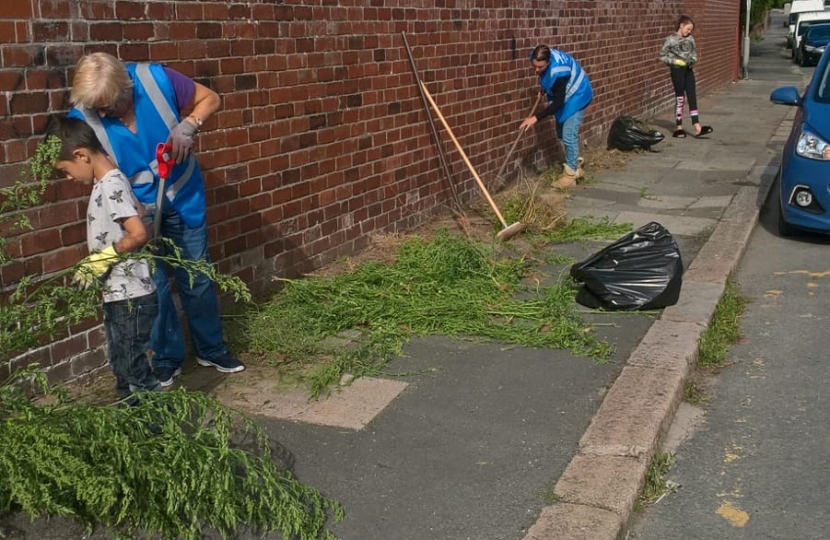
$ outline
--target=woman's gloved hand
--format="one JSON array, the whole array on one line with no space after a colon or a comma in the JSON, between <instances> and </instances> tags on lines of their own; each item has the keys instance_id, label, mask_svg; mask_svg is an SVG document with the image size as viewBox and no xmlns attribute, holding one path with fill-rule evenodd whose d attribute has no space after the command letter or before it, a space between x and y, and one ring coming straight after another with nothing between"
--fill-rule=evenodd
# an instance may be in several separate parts
<instances>
[{"instance_id":1,"label":"woman's gloved hand","mask_svg":"<svg viewBox=\"0 0 830 540\"><path fill-rule=\"evenodd\" d=\"M192 150L194 142L193 137L198 130L198 126L185 119L171 130L167 142L172 143L172 151L171 155L177 164L182 163L189 155Z\"/></svg>"}]
</instances>

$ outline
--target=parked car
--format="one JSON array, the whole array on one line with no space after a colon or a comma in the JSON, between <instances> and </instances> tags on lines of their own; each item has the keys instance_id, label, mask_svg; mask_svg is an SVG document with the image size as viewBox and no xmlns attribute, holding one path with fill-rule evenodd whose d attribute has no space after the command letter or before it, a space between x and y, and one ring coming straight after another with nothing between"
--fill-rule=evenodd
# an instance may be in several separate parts
<instances>
[{"instance_id":1,"label":"parked car","mask_svg":"<svg viewBox=\"0 0 830 540\"><path fill-rule=\"evenodd\" d=\"M821 11L823 12L808 12L798 14L794 38L794 44L791 56L795 62L800 63L800 45L801 39L809 27L815 24L830 23L830 12Z\"/></svg>"},{"instance_id":2,"label":"parked car","mask_svg":"<svg viewBox=\"0 0 830 540\"><path fill-rule=\"evenodd\" d=\"M805 92L801 95L796 87L791 86L776 88L769 97L774 103L798 107L790 133L784 147L778 178L778 187L780 194L780 204L778 216L778 231L783 236L791 235L801 229L829 233L830 228L830 56L826 51L822 55Z\"/></svg>"},{"instance_id":3,"label":"parked car","mask_svg":"<svg viewBox=\"0 0 830 540\"><path fill-rule=\"evenodd\" d=\"M794 35L796 22L799 14L805 12L814 12L826 9L825 2L822 0L793 0L788 18L788 25L787 48L794 50Z\"/></svg>"},{"instance_id":4,"label":"parked car","mask_svg":"<svg viewBox=\"0 0 830 540\"><path fill-rule=\"evenodd\" d=\"M830 24L825 23L821 24L812 24L802 36L799 47L798 61L799 65L803 66L817 64L830 40Z\"/></svg>"}]
</instances>

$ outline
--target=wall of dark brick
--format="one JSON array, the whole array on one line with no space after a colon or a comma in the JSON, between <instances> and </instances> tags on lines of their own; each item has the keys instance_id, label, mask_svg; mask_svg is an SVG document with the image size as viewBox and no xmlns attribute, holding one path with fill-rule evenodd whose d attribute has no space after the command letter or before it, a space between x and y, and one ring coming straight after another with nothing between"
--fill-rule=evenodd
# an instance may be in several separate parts
<instances>
[{"instance_id":1,"label":"wall of dark brick","mask_svg":"<svg viewBox=\"0 0 830 540\"><path fill-rule=\"evenodd\" d=\"M481 177L499 167L535 97L536 82L526 56L535 45L545 43L573 54L590 74L596 93L582 132L590 144L603 144L609 123L621 113L649 117L670 107L673 99L666 67L656 61L661 42L674 28L675 19L682 11L694 17L701 60L697 70L699 93L705 94L734 82L737 71L738 2L724 0L541 1L537 0L266 0L230 1L14 0L0 4L0 187L12 184L22 163L31 155L51 114L66 111L73 64L86 52L107 51L127 61L163 62L219 92L223 108L206 122L197 146L206 176L211 255L223 271L241 276L256 293L270 288L274 274L299 274L365 247L369 232L410 229L444 206L450 198L400 33L406 31L423 78ZM43 206L30 212L35 230L9 241L19 261L0 267L0 287L12 288L24 273L51 273L72 265L86 253L83 236L86 188L61 180L48 188ZM545 121L524 139L519 152L539 162L562 158L551 121ZM454 181L465 200L478 196L474 181L447 137L444 139ZM88 347L101 349L100 331L86 329ZM49 352L50 365L59 366L68 359L53 357ZM73 358L89 357L72 349Z\"/></svg>"}]
</instances>

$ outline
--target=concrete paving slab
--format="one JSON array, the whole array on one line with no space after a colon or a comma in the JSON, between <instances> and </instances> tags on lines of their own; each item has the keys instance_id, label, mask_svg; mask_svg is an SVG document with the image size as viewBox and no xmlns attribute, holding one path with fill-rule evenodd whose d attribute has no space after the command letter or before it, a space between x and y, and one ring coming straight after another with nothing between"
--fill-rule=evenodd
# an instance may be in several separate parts
<instances>
[{"instance_id":1,"label":"concrete paving slab","mask_svg":"<svg viewBox=\"0 0 830 540\"><path fill-rule=\"evenodd\" d=\"M697 324L686 322L678 322L660 319L654 323L627 361L627 365L648 368L673 370L688 373L697 362L698 342L703 329Z\"/></svg>"},{"instance_id":2,"label":"concrete paving slab","mask_svg":"<svg viewBox=\"0 0 830 540\"><path fill-rule=\"evenodd\" d=\"M635 457L649 460L656 448L659 439L669 427L672 416L680 400L687 373L683 371L626 366L606 395L600 408L580 441L580 453L614 456Z\"/></svg>"},{"instance_id":3,"label":"concrete paving slab","mask_svg":"<svg viewBox=\"0 0 830 540\"><path fill-rule=\"evenodd\" d=\"M706 328L710 322L726 285L715 282L701 282L684 279L680 297L678 303L665 309L662 317L667 320L679 322L690 322Z\"/></svg>"},{"instance_id":4,"label":"concrete paving slab","mask_svg":"<svg viewBox=\"0 0 830 540\"><path fill-rule=\"evenodd\" d=\"M363 429L407 387L408 383L401 381L367 377L358 378L347 385L334 389L330 395L311 400L307 388L281 388L272 371L255 367L250 367L232 377L224 377L213 392L221 396L224 404L263 417L357 430Z\"/></svg>"},{"instance_id":5,"label":"concrete paving slab","mask_svg":"<svg viewBox=\"0 0 830 540\"><path fill-rule=\"evenodd\" d=\"M661 195L655 195L644 193L636 204L640 207L645 208L666 210L673 209L685 209L689 207L697 201L699 197L689 196Z\"/></svg>"},{"instance_id":6,"label":"concrete paving slab","mask_svg":"<svg viewBox=\"0 0 830 540\"><path fill-rule=\"evenodd\" d=\"M619 213L613 218L613 223L631 223L635 229L640 227L652 221L656 221L662 225L674 235L679 235L694 236L704 234L716 227L717 221L713 219L701 218L695 218L665 214L638 212L624 211Z\"/></svg>"},{"instance_id":7,"label":"concrete paving slab","mask_svg":"<svg viewBox=\"0 0 830 540\"><path fill-rule=\"evenodd\" d=\"M584 505L559 503L544 508L536 523L532 526L523 540L608 540L616 538L621 529L622 523L620 517L609 511Z\"/></svg>"},{"instance_id":8,"label":"concrete paving slab","mask_svg":"<svg viewBox=\"0 0 830 540\"><path fill-rule=\"evenodd\" d=\"M627 521L640 492L648 465L646 459L584 454L580 453L571 462L557 483L554 492L562 502L589 506L614 512L623 522Z\"/></svg>"},{"instance_id":9,"label":"concrete paving slab","mask_svg":"<svg viewBox=\"0 0 830 540\"><path fill-rule=\"evenodd\" d=\"M686 160L679 162L675 169L687 171L707 171L730 172L737 176L745 176L755 164L754 158L742 158L738 156L730 157L713 156L706 161L694 160Z\"/></svg>"},{"instance_id":10,"label":"concrete paving slab","mask_svg":"<svg viewBox=\"0 0 830 540\"><path fill-rule=\"evenodd\" d=\"M730 203L733 197L728 195L726 196L705 196L699 197L697 201L689 205L689 209L704 208L726 208Z\"/></svg>"}]
</instances>

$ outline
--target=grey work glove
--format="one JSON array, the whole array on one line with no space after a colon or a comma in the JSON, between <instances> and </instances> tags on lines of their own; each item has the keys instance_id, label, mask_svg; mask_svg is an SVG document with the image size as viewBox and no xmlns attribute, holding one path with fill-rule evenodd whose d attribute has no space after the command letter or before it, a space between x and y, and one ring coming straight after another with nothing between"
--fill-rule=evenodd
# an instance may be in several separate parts
<instances>
[{"instance_id":1,"label":"grey work glove","mask_svg":"<svg viewBox=\"0 0 830 540\"><path fill-rule=\"evenodd\" d=\"M194 142L193 137L198 130L197 126L185 119L171 130L167 142L172 143L172 148L171 157L175 160L176 164L181 164L189 155L192 150Z\"/></svg>"}]
</instances>

